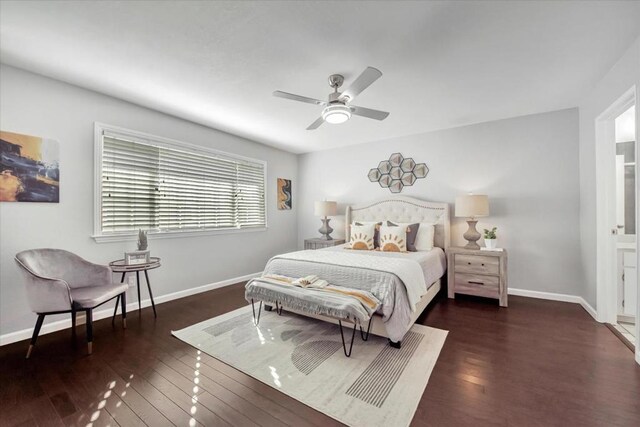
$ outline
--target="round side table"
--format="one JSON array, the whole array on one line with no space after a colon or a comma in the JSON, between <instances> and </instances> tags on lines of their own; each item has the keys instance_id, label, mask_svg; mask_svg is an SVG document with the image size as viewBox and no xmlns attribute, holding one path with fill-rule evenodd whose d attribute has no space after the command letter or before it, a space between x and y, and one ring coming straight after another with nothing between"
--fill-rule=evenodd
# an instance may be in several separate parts
<instances>
[{"instance_id":1,"label":"round side table","mask_svg":"<svg viewBox=\"0 0 640 427\"><path fill-rule=\"evenodd\" d=\"M137 292L138 296L139 312L141 309L140 284L140 272L143 271L145 275L148 290L154 314L154 317L157 317L153 296L149 279L148 271L160 267L160 258L156 257L151 257L149 263L137 264L126 264L124 259L113 261L109 263L112 271L116 273L122 273L121 282L123 284L127 273L135 272L136 274ZM119 297L118 298L114 312L114 319L117 312Z\"/></svg>"}]
</instances>

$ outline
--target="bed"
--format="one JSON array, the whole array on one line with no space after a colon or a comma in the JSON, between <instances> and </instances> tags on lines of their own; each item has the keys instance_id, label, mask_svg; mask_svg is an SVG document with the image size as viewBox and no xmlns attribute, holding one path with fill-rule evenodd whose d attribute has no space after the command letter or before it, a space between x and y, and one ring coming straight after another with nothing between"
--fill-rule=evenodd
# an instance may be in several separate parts
<instances>
[{"instance_id":1,"label":"bed","mask_svg":"<svg viewBox=\"0 0 640 427\"><path fill-rule=\"evenodd\" d=\"M274 257L268 262L263 275L276 274L293 277L315 274L336 285L371 291L382 301L381 307L373 317L370 328L373 334L389 338L391 345L399 347L403 336L441 289L442 278L446 271L445 251L450 245L450 220L449 205L445 203L429 202L410 197L396 196L356 206L347 206L345 214L345 235L350 236L350 227L353 222L386 220L405 223L430 222L435 224L434 247L431 251L399 253L374 251L355 251L339 246L313 251L299 251ZM337 324L337 319L293 310L289 311ZM415 281L418 274L423 282L416 286Z\"/></svg>"}]
</instances>

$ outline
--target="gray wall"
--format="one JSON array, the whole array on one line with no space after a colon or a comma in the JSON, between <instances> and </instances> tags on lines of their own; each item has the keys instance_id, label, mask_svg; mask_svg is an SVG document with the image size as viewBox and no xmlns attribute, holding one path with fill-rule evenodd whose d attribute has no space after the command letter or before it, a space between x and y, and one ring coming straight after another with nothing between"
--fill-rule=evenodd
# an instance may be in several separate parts
<instances>
[{"instance_id":1,"label":"gray wall","mask_svg":"<svg viewBox=\"0 0 640 427\"><path fill-rule=\"evenodd\" d=\"M104 263L122 257L124 251L134 249L135 242L104 243L98 244L92 239L94 210L93 199L94 173L94 121L101 122L201 145L268 161L268 231L183 238L150 240L152 255L161 257L164 265L151 273L155 297L260 271L270 256L295 249L296 198L294 192L294 211L276 211L276 177L291 178L296 192L297 157L292 154L150 110L119 100L4 65L0 69L0 129L56 139L61 146L61 191L59 204L20 203L0 203L0 335L32 327L36 318L29 310L18 271L13 259L15 253L28 248L41 247L65 248L95 262ZM137 300L134 291L127 296L130 302Z\"/></svg>"},{"instance_id":2,"label":"gray wall","mask_svg":"<svg viewBox=\"0 0 640 427\"><path fill-rule=\"evenodd\" d=\"M510 287L529 290L578 295L583 295L580 261L579 220L578 109L565 110L498 121L301 155L298 172L298 214L299 246L305 237L316 236L321 221L313 215L313 201L326 199L339 201L339 212L348 204L363 202L390 196L388 190L368 181L366 172L395 151L421 162L426 162L431 171L427 177L404 189L402 194L428 200L453 203L456 196L469 192L489 194L491 216L480 221L479 227L498 226L498 245L509 249L509 273ZM462 244L466 224L463 219L452 218L452 238L454 244ZM336 217L332 223L339 237L344 232L343 217Z\"/></svg>"},{"instance_id":3,"label":"gray wall","mask_svg":"<svg viewBox=\"0 0 640 427\"><path fill-rule=\"evenodd\" d=\"M596 231L596 172L595 119L635 84L637 93L640 92L640 38L638 38L614 66L582 101L579 106L580 116L580 198L581 252L583 275L585 279L583 294L584 298L595 308L597 304L596 295L597 236ZM636 111L636 124L640 123L640 108L637 102ZM635 167L640 168L640 162ZM640 220L640 215L636 220Z\"/></svg>"}]
</instances>

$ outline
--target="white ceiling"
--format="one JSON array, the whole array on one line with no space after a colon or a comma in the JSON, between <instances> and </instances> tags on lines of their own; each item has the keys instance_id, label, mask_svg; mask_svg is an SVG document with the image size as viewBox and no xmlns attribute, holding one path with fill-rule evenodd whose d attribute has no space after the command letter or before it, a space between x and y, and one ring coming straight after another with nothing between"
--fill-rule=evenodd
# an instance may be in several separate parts
<instances>
[{"instance_id":1,"label":"white ceiling","mask_svg":"<svg viewBox=\"0 0 640 427\"><path fill-rule=\"evenodd\" d=\"M306 152L509 117L573 107L606 72L640 33L640 2L256 2L0 2L0 61L121 98L138 104L294 152ZM324 99L331 90L326 81L329 74L340 73L346 77L345 87L369 64L385 74L353 103L392 112L384 122L355 117L341 126L325 124L314 132L304 129L320 115L321 107L271 97L273 89Z\"/></svg>"}]
</instances>

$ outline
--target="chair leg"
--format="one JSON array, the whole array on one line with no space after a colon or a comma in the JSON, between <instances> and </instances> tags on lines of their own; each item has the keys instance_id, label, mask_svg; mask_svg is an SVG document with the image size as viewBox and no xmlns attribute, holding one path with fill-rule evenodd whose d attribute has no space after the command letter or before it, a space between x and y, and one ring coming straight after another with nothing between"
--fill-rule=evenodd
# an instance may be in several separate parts
<instances>
[{"instance_id":1,"label":"chair leg","mask_svg":"<svg viewBox=\"0 0 640 427\"><path fill-rule=\"evenodd\" d=\"M27 353L26 358L27 359L29 358L36 343L36 341L43 323L45 316L45 314L38 314L38 318L36 322L36 323Z\"/></svg>"},{"instance_id":2,"label":"chair leg","mask_svg":"<svg viewBox=\"0 0 640 427\"><path fill-rule=\"evenodd\" d=\"M118 307L120 300L120 295L118 295L116 301L112 318L112 325L114 325Z\"/></svg>"},{"instance_id":3,"label":"chair leg","mask_svg":"<svg viewBox=\"0 0 640 427\"><path fill-rule=\"evenodd\" d=\"M121 308L121 312L123 327L125 329L127 328L126 317L126 292L123 292L120 296Z\"/></svg>"},{"instance_id":4,"label":"chair leg","mask_svg":"<svg viewBox=\"0 0 640 427\"><path fill-rule=\"evenodd\" d=\"M75 340L76 336L76 313L75 309L72 308L71 314L72 326L72 339Z\"/></svg>"},{"instance_id":5,"label":"chair leg","mask_svg":"<svg viewBox=\"0 0 640 427\"><path fill-rule=\"evenodd\" d=\"M86 318L87 336L88 350L88 354L91 355L92 353L93 330L93 328L92 309L87 309L86 312Z\"/></svg>"}]
</instances>

